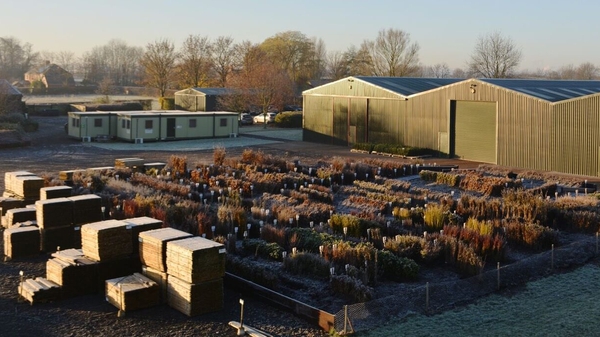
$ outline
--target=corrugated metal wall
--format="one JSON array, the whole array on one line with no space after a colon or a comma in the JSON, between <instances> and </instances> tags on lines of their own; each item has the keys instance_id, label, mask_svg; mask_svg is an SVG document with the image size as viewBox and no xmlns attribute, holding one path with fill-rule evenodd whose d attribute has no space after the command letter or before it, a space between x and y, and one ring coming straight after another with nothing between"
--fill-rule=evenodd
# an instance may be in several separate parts
<instances>
[{"instance_id":1,"label":"corrugated metal wall","mask_svg":"<svg viewBox=\"0 0 600 337\"><path fill-rule=\"evenodd\" d=\"M349 129L344 130L351 135L347 138L339 139L334 143L347 143L352 137L353 127L358 130L359 122L354 123L353 111L355 95L360 94L361 104L367 106L366 139L370 142L394 143L440 150L443 154L449 152L450 126L450 107L452 100L497 102L497 154L496 163L500 165L537 170L557 171L567 173L600 176L599 158L600 146L600 94L553 104L549 102L476 80L470 80L447 86L411 97L405 102L402 98L388 99L390 93L359 81L350 82L345 80L307 91L304 96L304 140L329 143L333 143L334 128L333 123L334 100L332 96L341 95L346 97L340 101L349 100ZM344 116L339 111L337 118L341 124ZM341 137L343 132L339 131L335 134Z\"/></svg>"},{"instance_id":2,"label":"corrugated metal wall","mask_svg":"<svg viewBox=\"0 0 600 337\"><path fill-rule=\"evenodd\" d=\"M552 111L553 119L553 134L555 135L553 145L554 150L553 155L555 162L554 170L576 174L595 176L600 176L599 158L600 146L600 95L595 95L584 98L571 100L555 104Z\"/></svg>"}]
</instances>

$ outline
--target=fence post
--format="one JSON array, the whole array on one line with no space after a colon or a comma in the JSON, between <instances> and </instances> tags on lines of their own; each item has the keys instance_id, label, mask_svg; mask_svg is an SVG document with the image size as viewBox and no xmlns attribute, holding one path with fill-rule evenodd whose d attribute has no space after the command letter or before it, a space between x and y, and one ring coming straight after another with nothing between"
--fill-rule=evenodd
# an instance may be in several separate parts
<instances>
[{"instance_id":1,"label":"fence post","mask_svg":"<svg viewBox=\"0 0 600 337\"><path fill-rule=\"evenodd\" d=\"M427 282L426 285L426 310L428 313L429 309L429 282Z\"/></svg>"},{"instance_id":2,"label":"fence post","mask_svg":"<svg viewBox=\"0 0 600 337\"><path fill-rule=\"evenodd\" d=\"M343 333L346 334L347 332L348 313L348 306L346 305L344 305L344 328Z\"/></svg>"},{"instance_id":3,"label":"fence post","mask_svg":"<svg viewBox=\"0 0 600 337\"><path fill-rule=\"evenodd\" d=\"M500 287L500 262L497 262L497 288L499 291Z\"/></svg>"},{"instance_id":4,"label":"fence post","mask_svg":"<svg viewBox=\"0 0 600 337\"><path fill-rule=\"evenodd\" d=\"M599 232L596 232L596 255L598 254L599 242Z\"/></svg>"},{"instance_id":5,"label":"fence post","mask_svg":"<svg viewBox=\"0 0 600 337\"><path fill-rule=\"evenodd\" d=\"M551 269L554 269L554 244L552 244L551 259Z\"/></svg>"}]
</instances>

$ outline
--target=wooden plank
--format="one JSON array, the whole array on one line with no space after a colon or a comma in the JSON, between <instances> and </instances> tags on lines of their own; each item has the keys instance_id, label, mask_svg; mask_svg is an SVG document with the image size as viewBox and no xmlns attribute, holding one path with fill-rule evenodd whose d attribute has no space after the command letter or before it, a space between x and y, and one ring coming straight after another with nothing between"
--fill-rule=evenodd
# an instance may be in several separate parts
<instances>
[{"instance_id":1,"label":"wooden plank","mask_svg":"<svg viewBox=\"0 0 600 337\"><path fill-rule=\"evenodd\" d=\"M141 232L140 231L138 238L140 259L142 264L162 272L167 272L166 257L167 242L192 237L192 235L183 231L172 228L163 228Z\"/></svg>"},{"instance_id":2,"label":"wooden plank","mask_svg":"<svg viewBox=\"0 0 600 337\"><path fill-rule=\"evenodd\" d=\"M157 283L143 275L135 272L134 274L122 277L106 280L106 300L120 310L125 311L131 311L155 306L159 304L159 287Z\"/></svg>"},{"instance_id":3,"label":"wooden plank","mask_svg":"<svg viewBox=\"0 0 600 337\"><path fill-rule=\"evenodd\" d=\"M226 250L224 245L201 237L190 238L167 242L167 252L166 256L167 273L189 283L198 283L223 277L225 272L225 258Z\"/></svg>"}]
</instances>

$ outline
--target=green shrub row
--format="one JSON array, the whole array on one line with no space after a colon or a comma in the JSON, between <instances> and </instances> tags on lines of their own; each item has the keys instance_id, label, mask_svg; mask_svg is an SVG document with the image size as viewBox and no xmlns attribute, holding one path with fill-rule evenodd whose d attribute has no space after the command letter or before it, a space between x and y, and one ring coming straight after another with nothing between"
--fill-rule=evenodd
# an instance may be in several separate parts
<instances>
[{"instance_id":1,"label":"green shrub row","mask_svg":"<svg viewBox=\"0 0 600 337\"><path fill-rule=\"evenodd\" d=\"M414 280L418 277L419 267L415 261L409 258L404 257L400 257L389 251L385 250L381 250L377 252L379 272L383 278L396 282L403 281Z\"/></svg>"},{"instance_id":2,"label":"green shrub row","mask_svg":"<svg viewBox=\"0 0 600 337\"><path fill-rule=\"evenodd\" d=\"M283 261L283 266L285 270L297 275L305 275L311 277L324 279L328 277L330 273L329 269L331 265L324 258L317 254L299 252L295 254L289 254Z\"/></svg>"},{"instance_id":3,"label":"green shrub row","mask_svg":"<svg viewBox=\"0 0 600 337\"><path fill-rule=\"evenodd\" d=\"M370 300L374 297L374 292L373 288L365 285L359 280L355 278L351 277L347 275L333 275L330 281L330 285L332 290L335 294L345 296L350 298L354 302L366 302Z\"/></svg>"},{"instance_id":4,"label":"green shrub row","mask_svg":"<svg viewBox=\"0 0 600 337\"><path fill-rule=\"evenodd\" d=\"M264 265L248 259L242 259L230 254L227 254L226 263L226 270L233 274L246 279L270 289L274 289L278 286L279 280L275 272L266 268Z\"/></svg>"},{"instance_id":5,"label":"green shrub row","mask_svg":"<svg viewBox=\"0 0 600 337\"><path fill-rule=\"evenodd\" d=\"M375 151L375 152L391 154L405 156L413 156L432 155L437 154L435 150L425 148L411 147L403 145L383 143L353 143L353 149L371 152Z\"/></svg>"},{"instance_id":6,"label":"green shrub row","mask_svg":"<svg viewBox=\"0 0 600 337\"><path fill-rule=\"evenodd\" d=\"M275 122L278 126L288 128L301 128L302 126L303 117L302 112L284 112L277 114L275 118Z\"/></svg>"}]
</instances>

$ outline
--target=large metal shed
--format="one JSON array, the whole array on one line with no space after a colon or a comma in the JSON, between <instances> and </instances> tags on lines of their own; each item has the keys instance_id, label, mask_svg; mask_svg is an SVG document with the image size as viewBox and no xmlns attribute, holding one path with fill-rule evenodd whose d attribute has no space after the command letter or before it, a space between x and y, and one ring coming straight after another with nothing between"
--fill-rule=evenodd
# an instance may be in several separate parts
<instances>
[{"instance_id":1,"label":"large metal shed","mask_svg":"<svg viewBox=\"0 0 600 337\"><path fill-rule=\"evenodd\" d=\"M372 77L350 77L303 92L304 106L304 140L346 145L362 142L402 144L412 146L430 148L452 157L513 167L595 176L600 176L600 81L572 81L493 79L424 79Z\"/></svg>"},{"instance_id":2,"label":"large metal shed","mask_svg":"<svg viewBox=\"0 0 600 337\"><path fill-rule=\"evenodd\" d=\"M196 111L216 111L218 108L218 98L227 95L231 94L231 89L225 88L190 88L175 92L175 109L179 110Z\"/></svg>"}]
</instances>

